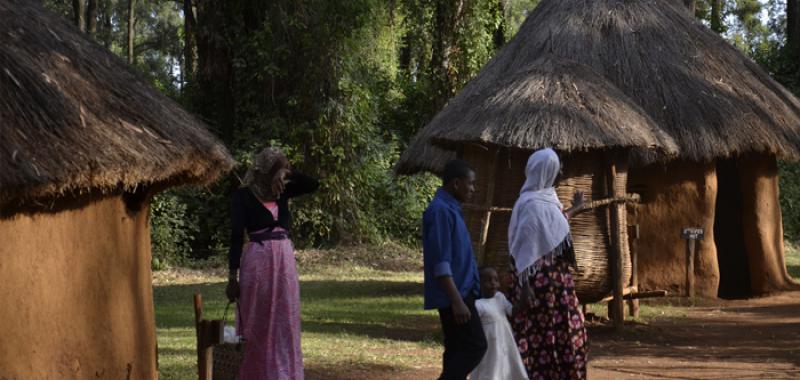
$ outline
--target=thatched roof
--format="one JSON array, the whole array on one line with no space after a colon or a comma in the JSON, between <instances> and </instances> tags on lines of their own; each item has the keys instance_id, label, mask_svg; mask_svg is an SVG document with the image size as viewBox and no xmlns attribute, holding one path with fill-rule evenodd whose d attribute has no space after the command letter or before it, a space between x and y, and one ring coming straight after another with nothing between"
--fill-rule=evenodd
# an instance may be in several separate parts
<instances>
[{"instance_id":1,"label":"thatched roof","mask_svg":"<svg viewBox=\"0 0 800 380\"><path fill-rule=\"evenodd\" d=\"M453 155L430 145L458 141L474 141L513 147L537 148L554 145L568 151L605 144L606 148L624 147L634 139L614 139L614 126L621 133L634 128L637 136L655 136L666 148L672 143L658 136L670 137L677 145L679 157L698 162L750 152L768 152L787 159L800 159L800 102L756 64L716 34L692 18L679 0L542 0L525 22L518 33L442 111L435 119L422 130L396 166L397 173L411 173L421 170L439 170L432 162L443 162ZM566 65L550 73L535 67L548 54L584 65L603 78L572 79L582 96L550 95L556 85L544 90L534 83L547 83L547 76L571 76L577 65ZM533 114L552 111L555 107L545 108L535 99L546 99L576 111L589 103L598 107L584 111L593 122L587 123L585 118ZM661 133L640 131L638 127L650 125L642 120L650 120ZM580 130L588 141L579 142ZM593 91L589 96L582 86ZM621 94L625 97L610 102ZM515 88L516 92L500 86Z\"/></svg>"},{"instance_id":2,"label":"thatched roof","mask_svg":"<svg viewBox=\"0 0 800 380\"><path fill-rule=\"evenodd\" d=\"M430 146L430 144L416 144L417 141L430 141L439 146L455 148L458 143L493 144L512 148L533 149L548 146L561 151L584 151L612 147L658 149L667 154L676 154L677 147L671 137L662 132L644 110L608 81L585 65L546 54L526 67L502 78L477 77L445 107L417 137L413 146ZM452 157L434 149L419 151L408 150L405 155L414 154L424 170L437 171ZM459 119L459 124L449 124L447 120ZM410 160L400 160L406 164ZM412 167L404 171L413 171ZM406 167L399 167L400 172Z\"/></svg>"},{"instance_id":3,"label":"thatched roof","mask_svg":"<svg viewBox=\"0 0 800 380\"><path fill-rule=\"evenodd\" d=\"M154 88L140 75L111 53L94 43L61 17L44 10L38 1L6 0L0 2L0 142L0 205L66 193L78 193L88 191L112 191L144 185L160 184L207 183L230 169L234 162L226 150L206 129L203 123Z\"/></svg>"}]
</instances>

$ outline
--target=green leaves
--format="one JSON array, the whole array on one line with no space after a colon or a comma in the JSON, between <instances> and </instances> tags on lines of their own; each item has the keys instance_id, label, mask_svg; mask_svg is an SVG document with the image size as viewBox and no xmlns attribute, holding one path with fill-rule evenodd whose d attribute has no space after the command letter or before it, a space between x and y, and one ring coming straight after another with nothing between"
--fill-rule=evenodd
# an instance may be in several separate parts
<instances>
[{"instance_id":1,"label":"green leaves","mask_svg":"<svg viewBox=\"0 0 800 380\"><path fill-rule=\"evenodd\" d=\"M192 251L191 244L194 239L194 234L199 230L198 225L197 214L189 214L187 206L174 191L156 195L151 202L151 239L153 259L153 269L161 269L171 264L180 264Z\"/></svg>"}]
</instances>

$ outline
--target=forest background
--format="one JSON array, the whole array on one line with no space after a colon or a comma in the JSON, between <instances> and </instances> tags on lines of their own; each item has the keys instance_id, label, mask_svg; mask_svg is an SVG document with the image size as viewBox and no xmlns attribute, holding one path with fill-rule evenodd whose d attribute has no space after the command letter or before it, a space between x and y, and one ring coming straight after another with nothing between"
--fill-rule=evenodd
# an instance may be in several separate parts
<instances>
[{"instance_id":1,"label":"forest background","mask_svg":"<svg viewBox=\"0 0 800 380\"><path fill-rule=\"evenodd\" d=\"M268 145L282 146L296 168L322 179L320 192L294 203L294 240L300 248L393 242L412 247L419 245L421 214L440 182L431 175L394 178L390 170L411 138L512 37L539 0L42 0L47 7L70 19L76 27L138 69L159 89L205 121L241 164L224 179L207 188L181 188L155 196L151 213L154 270L170 265L215 266L225 261L229 236L229 193L238 186L253 153ZM794 93L800 96L800 30L798 0L675 0L694 8L695 17L751 57ZM781 204L788 243L800 242L800 164L781 162Z\"/></svg>"}]
</instances>

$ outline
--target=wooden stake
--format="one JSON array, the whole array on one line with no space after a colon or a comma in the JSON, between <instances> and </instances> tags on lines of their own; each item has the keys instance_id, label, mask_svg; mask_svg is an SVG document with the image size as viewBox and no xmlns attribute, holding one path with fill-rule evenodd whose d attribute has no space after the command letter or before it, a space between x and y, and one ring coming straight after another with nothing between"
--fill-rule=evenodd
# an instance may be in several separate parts
<instances>
[{"instance_id":1,"label":"wooden stake","mask_svg":"<svg viewBox=\"0 0 800 380\"><path fill-rule=\"evenodd\" d=\"M686 240L687 244L686 269L686 295L691 303L695 294L694 287L694 265L696 244L697 240L704 240L704 230L701 228L696 228L687 227L682 230L681 236Z\"/></svg>"},{"instance_id":2,"label":"wooden stake","mask_svg":"<svg viewBox=\"0 0 800 380\"><path fill-rule=\"evenodd\" d=\"M198 292L194 296L194 305L197 340L198 368L198 380L210 380L212 375L212 364L213 366L212 352L213 348L207 341L207 337L205 325L203 318L203 306L202 297Z\"/></svg>"}]
</instances>

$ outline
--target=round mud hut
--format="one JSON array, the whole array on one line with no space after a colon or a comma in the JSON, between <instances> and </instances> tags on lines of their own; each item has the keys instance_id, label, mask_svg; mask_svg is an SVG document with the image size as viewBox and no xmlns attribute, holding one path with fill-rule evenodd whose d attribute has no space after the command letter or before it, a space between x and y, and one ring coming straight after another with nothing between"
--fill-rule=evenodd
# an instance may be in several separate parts
<instances>
[{"instance_id":1,"label":"round mud hut","mask_svg":"<svg viewBox=\"0 0 800 380\"><path fill-rule=\"evenodd\" d=\"M145 79L114 55L95 44L59 16L48 12L36 1L10 0L0 2L0 193L0 320L4 329L0 343L0 379L152 379L158 377L151 268L149 201L152 195L175 185L209 183L231 168L234 160L197 119L150 86Z\"/></svg>"},{"instance_id":2,"label":"round mud hut","mask_svg":"<svg viewBox=\"0 0 800 380\"><path fill-rule=\"evenodd\" d=\"M783 234L778 193L777 159L796 160L800 155L800 102L751 60L691 16L680 1L667 0L542 0L514 37L414 139L395 167L396 174L411 174L421 171L439 172L447 160L461 156L476 167L479 185L474 200L463 207L479 262L504 268L508 263L507 230L510 212L524 179L524 166L528 155L537 148L552 147L560 153L565 169L557 193L567 202L575 188L584 190L597 206L572 220L578 264L576 287L583 302L597 302L611 291L610 256L620 256L619 275L627 282L632 278L627 230L638 226L636 280L639 290L664 290L683 295L690 281L697 297L741 297L797 287L784 266ZM686 228L703 229L703 238L696 241L695 257L691 260L683 233Z\"/></svg>"}]
</instances>

